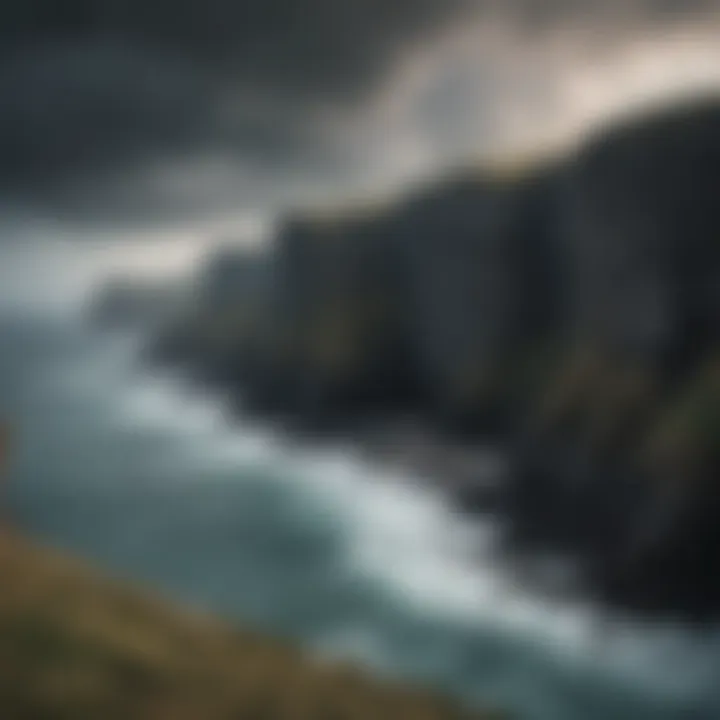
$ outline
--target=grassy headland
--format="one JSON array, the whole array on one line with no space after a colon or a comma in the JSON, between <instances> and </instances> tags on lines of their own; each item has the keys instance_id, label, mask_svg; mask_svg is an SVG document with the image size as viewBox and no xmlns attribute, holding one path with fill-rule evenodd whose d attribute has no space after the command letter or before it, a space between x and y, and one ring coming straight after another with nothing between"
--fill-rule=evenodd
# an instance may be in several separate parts
<instances>
[{"instance_id":1,"label":"grassy headland","mask_svg":"<svg viewBox=\"0 0 720 720\"><path fill-rule=\"evenodd\" d=\"M497 715L470 712L443 698L427 692L399 687L372 679L356 668L320 664L281 642L227 626L211 618L179 609L98 575L95 571L54 551L35 546L13 533L5 532L0 537L0 709L4 720L120 720L135 719L192 720L239 719L256 720L383 720L486 719Z\"/></svg>"}]
</instances>

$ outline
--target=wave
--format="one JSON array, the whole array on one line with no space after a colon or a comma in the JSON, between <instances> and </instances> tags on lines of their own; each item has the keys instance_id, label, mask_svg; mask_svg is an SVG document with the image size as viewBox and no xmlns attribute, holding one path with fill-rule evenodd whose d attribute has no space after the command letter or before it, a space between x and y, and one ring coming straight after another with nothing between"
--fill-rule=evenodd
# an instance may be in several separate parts
<instances>
[{"instance_id":1,"label":"wave","mask_svg":"<svg viewBox=\"0 0 720 720\"><path fill-rule=\"evenodd\" d=\"M246 417L229 421L223 397L192 389L175 375L142 373L135 362L142 338L130 335L117 340L95 339L77 352L59 358L46 353L32 390L47 426L45 440L63 426L63 441L72 445L72 432L86 447L83 458L93 458L93 436L106 449L104 458L134 456L135 466L166 488L246 483L268 483L287 499L310 532L325 526L333 531L322 542L334 543L333 562L321 572L338 574L333 583L354 584L365 605L361 610L337 607L332 616L338 619L307 639L319 652L370 663L385 670L440 681L467 695L481 694L513 703L530 717L589 718L576 708L601 703L590 687L602 687L605 701L620 703L612 713L597 717L638 717L636 708L657 702L680 713L699 701L719 707L714 678L720 657L720 638L715 634L701 639L678 627L645 625L605 613L578 598L549 598L527 591L490 553L498 526L494 519L476 520L457 514L439 491L409 474L368 460L349 442L323 448L304 446ZM626 716L621 714L619 691L633 694L635 704L625 699ZM554 703L560 698L569 706L564 712ZM277 597L278 604L294 602L292 597ZM579 687L584 688L585 700L575 698ZM308 577L317 577L308 565ZM652 717L688 717L669 714ZM286 522L279 514L273 522Z\"/></svg>"}]
</instances>

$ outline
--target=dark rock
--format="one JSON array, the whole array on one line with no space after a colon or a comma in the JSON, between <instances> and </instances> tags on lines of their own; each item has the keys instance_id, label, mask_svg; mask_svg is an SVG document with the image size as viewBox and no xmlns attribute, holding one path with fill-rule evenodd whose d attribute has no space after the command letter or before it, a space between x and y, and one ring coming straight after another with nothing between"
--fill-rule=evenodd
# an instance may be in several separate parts
<instances>
[{"instance_id":1,"label":"dark rock","mask_svg":"<svg viewBox=\"0 0 720 720\"><path fill-rule=\"evenodd\" d=\"M715 349L716 333L720 214L712 198L720 180L720 104L713 102L691 109L683 108L618 126L592 140L569 167L564 188L564 244L571 281L568 303L574 312L566 331L568 360L561 364L544 400L529 420L533 442L518 451L509 504L515 523L515 541L575 554L584 559L589 584L608 601L645 612L705 616L711 607L720 610L715 578L720 570L717 532L717 490L711 480L719 468L711 450L718 442L720 402L715 371L702 369Z\"/></svg>"},{"instance_id":2,"label":"dark rock","mask_svg":"<svg viewBox=\"0 0 720 720\"><path fill-rule=\"evenodd\" d=\"M402 206L395 220L394 240L407 275L407 291L411 300L407 307L412 354L417 360L420 373L420 390L433 418L451 434L483 434L505 428L512 415L512 400L519 399L514 390L522 364L544 346L553 325L557 323L557 289L560 284L554 240L555 214L550 171L512 182L485 175L464 175L414 196Z\"/></svg>"},{"instance_id":3,"label":"dark rock","mask_svg":"<svg viewBox=\"0 0 720 720\"><path fill-rule=\"evenodd\" d=\"M270 357L274 356L287 391L287 404L304 423L332 426L354 416L389 408L399 401L407 399L412 368L406 364L410 359L402 342L396 307L398 288L394 281L392 259L385 245L387 237L384 223L371 217L295 219L287 223L279 235L276 250L277 273L272 313L275 350L270 350Z\"/></svg>"},{"instance_id":4,"label":"dark rock","mask_svg":"<svg viewBox=\"0 0 720 720\"><path fill-rule=\"evenodd\" d=\"M628 355L648 366L681 372L707 345L717 328L720 245L716 240L720 222L717 193L720 170L720 102L712 101L697 107L689 106L623 123L589 142L572 166L567 185L568 226L567 247L573 264L575 283L573 302L577 333L587 334L610 350Z\"/></svg>"}]
</instances>

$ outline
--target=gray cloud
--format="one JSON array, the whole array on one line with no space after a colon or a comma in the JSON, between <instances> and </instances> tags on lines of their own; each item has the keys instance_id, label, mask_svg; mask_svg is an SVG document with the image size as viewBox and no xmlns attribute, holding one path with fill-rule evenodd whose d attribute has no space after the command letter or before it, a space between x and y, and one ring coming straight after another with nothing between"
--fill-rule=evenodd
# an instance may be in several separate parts
<instances>
[{"instance_id":1,"label":"gray cloud","mask_svg":"<svg viewBox=\"0 0 720 720\"><path fill-rule=\"evenodd\" d=\"M246 86L273 89L286 95L305 96L327 93L353 93L372 80L401 45L436 31L438 26L469 3L465 0L290 0L101 0L94 1L16 0L3 5L5 35L17 43L63 37L72 41L89 36L120 36L135 45L149 46L169 55L180 56L209 67Z\"/></svg>"},{"instance_id":2,"label":"gray cloud","mask_svg":"<svg viewBox=\"0 0 720 720\"><path fill-rule=\"evenodd\" d=\"M272 163L278 157L291 162L308 142L308 118L317 106L356 99L368 90L402 47L433 31L459 8L463 0L432 2L425 0L350 0L250 0L160 1L42 2L3 3L0 19L5 49L0 75L0 141L4 159L2 172L14 180L25 176L33 180L68 170L76 171L133 159L139 152L159 153L221 146ZM234 112L223 114L232 97Z\"/></svg>"},{"instance_id":3,"label":"gray cloud","mask_svg":"<svg viewBox=\"0 0 720 720\"><path fill-rule=\"evenodd\" d=\"M422 152L422 143L435 142L434 153L468 151L479 134L493 135L495 106L509 92L532 94L540 72L555 70L549 62L513 75L513 56L525 57L523 45L508 45L503 52L486 52L478 66L436 73L435 86L409 99L392 117L386 116L387 103L402 106L403 76L399 69L408 57L421 56L453 28L498 21L528 35L561 35L567 27L584 24L615 28L614 38L631 34L637 26L660 27L701 17L719 8L712 0L466 0L8 0L0 9L0 185L6 193L27 194L46 204L72 210L111 208L116 215L174 214L227 204L255 206L284 202L313 179L341 185L356 168L396 154ZM177 167L178 157L186 160L185 169Z\"/></svg>"}]
</instances>

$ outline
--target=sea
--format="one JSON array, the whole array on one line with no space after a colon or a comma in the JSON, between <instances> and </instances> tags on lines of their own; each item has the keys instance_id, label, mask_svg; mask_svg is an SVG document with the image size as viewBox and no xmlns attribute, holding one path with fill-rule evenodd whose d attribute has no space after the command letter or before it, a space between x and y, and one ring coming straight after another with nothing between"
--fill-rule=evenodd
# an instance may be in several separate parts
<instances>
[{"instance_id":1,"label":"sea","mask_svg":"<svg viewBox=\"0 0 720 720\"><path fill-rule=\"evenodd\" d=\"M356 663L380 675L439 689L472 704L505 708L519 720L711 720L720 718L720 633L614 616L582 598L545 597L523 586L488 552L497 531L497 518L460 516L437 487L374 462L347 443L304 446L251 419L229 412L228 398L194 386L173 371L151 371L139 362L142 332L107 333L92 328L80 313L46 313L15 308L0 313L0 420L12 429L11 457L3 491L11 521L29 536L89 560L111 575L145 585L170 599L297 642L319 657Z\"/></svg>"}]
</instances>

